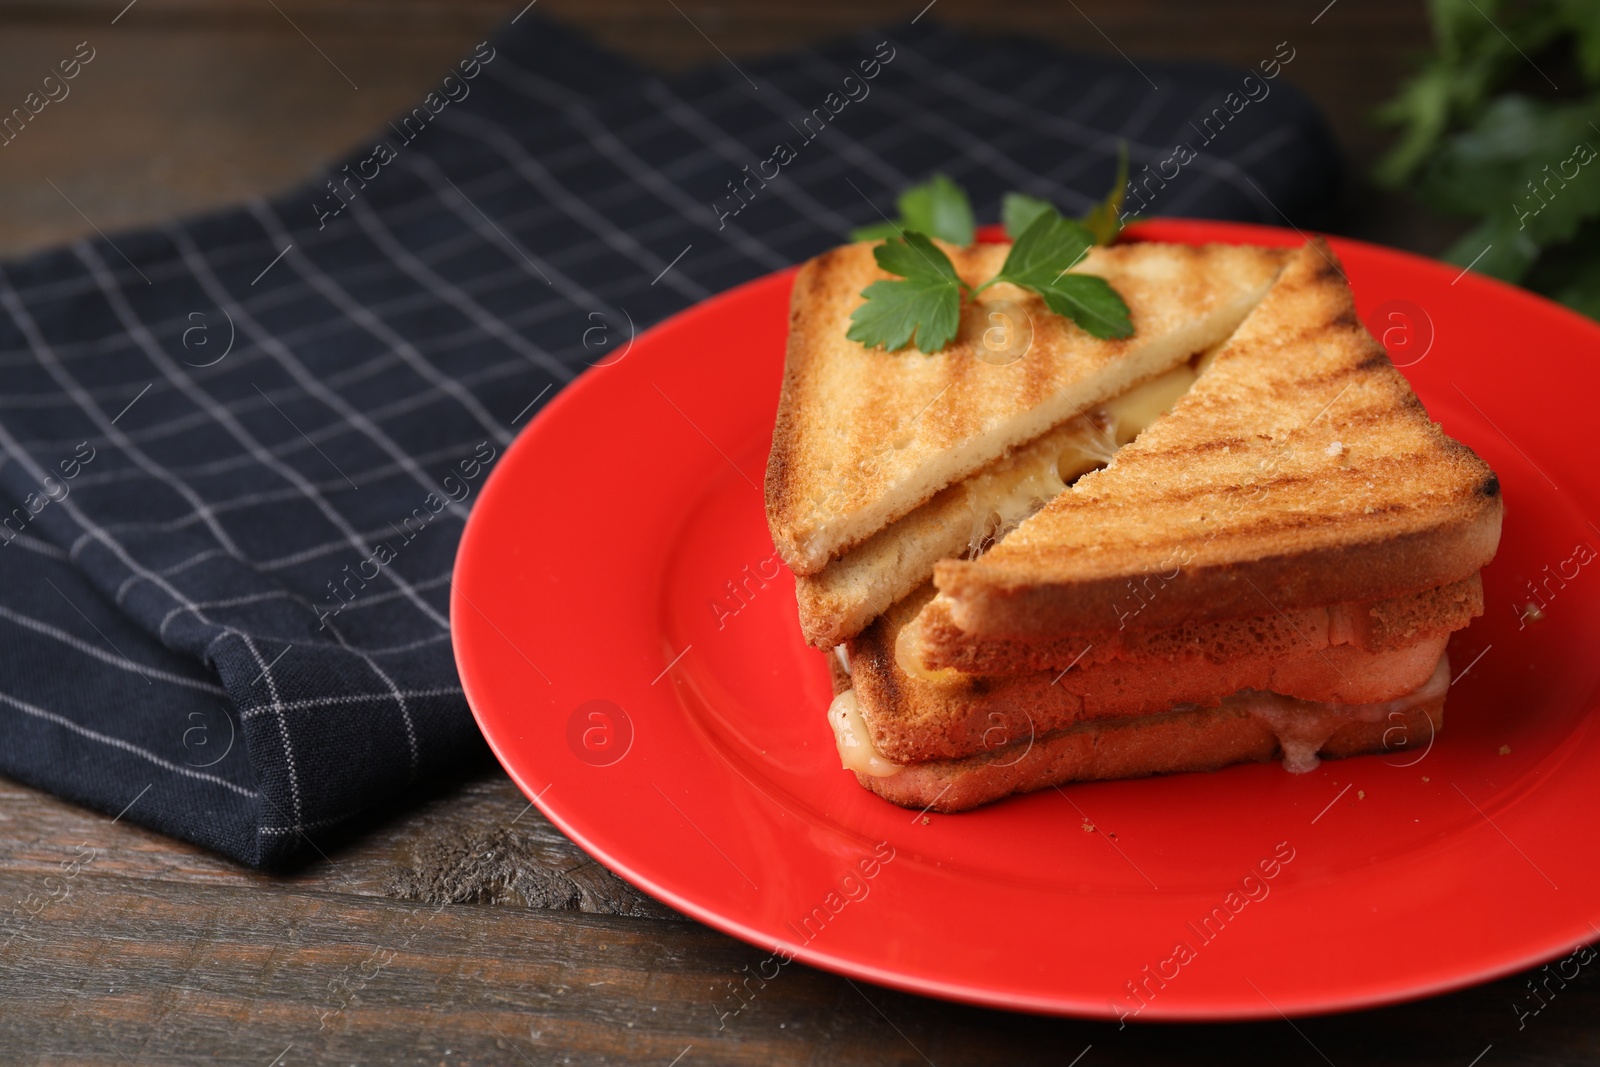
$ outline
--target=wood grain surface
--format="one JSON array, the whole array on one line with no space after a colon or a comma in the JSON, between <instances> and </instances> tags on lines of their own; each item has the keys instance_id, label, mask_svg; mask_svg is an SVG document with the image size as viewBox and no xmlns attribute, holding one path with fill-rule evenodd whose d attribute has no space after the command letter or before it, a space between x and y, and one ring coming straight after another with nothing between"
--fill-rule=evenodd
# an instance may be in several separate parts
<instances>
[{"instance_id":1,"label":"wood grain surface","mask_svg":"<svg viewBox=\"0 0 1600 1067\"><path fill-rule=\"evenodd\" d=\"M461 781L435 786L346 840L317 842L327 856L289 877L258 874L196 849L0 779L0 939L0 1064L98 1065L505 1064L1081 1064L1570 1064L1600 1063L1600 986L1590 966L1564 985L1539 971L1420 1003L1354 1015L1237 1025L1131 1027L1011 1015L890 992L793 964L735 1013L734 986L765 954L672 913L605 871L548 824L497 770L479 769ZM0 2L0 102L17 98L81 40L98 50L71 93L0 153L0 255L222 205L297 182L421 94L443 68L521 3L267 0ZM1230 0L1203 6L1153 0L940 0L929 15L980 32L1032 33L1081 50L1252 63L1285 38L1299 50L1289 77L1320 99L1359 170L1382 146L1366 115L1426 39L1421 3ZM791 47L865 25L910 17L926 1L859 0L736 4L657 0L540 0L540 12L587 28L608 45L663 71ZM1425 251L1440 248L1453 228L1356 184L1342 229ZM1538 984L1546 1007L1522 1018L1530 983Z\"/></svg>"},{"instance_id":2,"label":"wood grain surface","mask_svg":"<svg viewBox=\"0 0 1600 1067\"><path fill-rule=\"evenodd\" d=\"M1065 1065L1085 1051L1080 1067L1114 1064L1467 1064L1489 1048L1481 1063L1579 1064L1600 1061L1600 984L1587 967L1574 981L1544 981L1546 1009L1519 1021L1512 1005L1530 1006L1526 983L1547 978L1538 972L1408 1006L1328 1018L1207 1026L1129 1026L1036 1018L930 1001L792 965L738 1010L732 988L765 953L672 914L605 873L545 822L498 772L446 786L291 877L264 876L146 831L0 780L0 905L26 905L0 946L0 1061L10 1064L255 1064L672 1064L812 1064Z\"/></svg>"}]
</instances>

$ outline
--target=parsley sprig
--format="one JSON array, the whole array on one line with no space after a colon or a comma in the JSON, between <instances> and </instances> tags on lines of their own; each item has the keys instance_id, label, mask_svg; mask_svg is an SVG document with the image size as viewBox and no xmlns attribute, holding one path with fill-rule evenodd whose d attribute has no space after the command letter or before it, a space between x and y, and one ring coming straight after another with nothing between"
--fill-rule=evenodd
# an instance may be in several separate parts
<instances>
[{"instance_id":1,"label":"parsley sprig","mask_svg":"<svg viewBox=\"0 0 1600 1067\"><path fill-rule=\"evenodd\" d=\"M1107 243L1116 235L1126 172L1125 155L1112 193L1081 221L1065 218L1047 201L1017 193L1008 194L1003 203L1003 218L1014 243L998 274L978 286L968 286L958 275L949 258L927 235L958 245L971 244L974 232L972 208L964 191L943 174L902 194L897 203L902 220L869 227L852 234L859 240L890 237L873 250L879 267L901 279L873 281L862 293L866 301L854 310L847 337L864 345L898 352L913 343L924 353L938 352L958 333L962 305L997 283L1010 283L1038 294L1052 312L1069 318L1092 335L1102 339L1128 337L1133 331L1126 304L1103 277L1070 272L1096 243Z\"/></svg>"},{"instance_id":2,"label":"parsley sprig","mask_svg":"<svg viewBox=\"0 0 1600 1067\"><path fill-rule=\"evenodd\" d=\"M847 337L869 347L881 346L890 351L899 351L915 340L918 349L928 354L944 348L958 332L962 298L969 293L946 254L921 233L912 230L873 249L879 267L902 277L904 281L876 280L861 292L866 301L854 311Z\"/></svg>"},{"instance_id":3,"label":"parsley sprig","mask_svg":"<svg viewBox=\"0 0 1600 1067\"><path fill-rule=\"evenodd\" d=\"M1069 318L1098 339L1129 337L1133 331L1126 304L1105 279L1094 275L1067 273L1070 268L1077 265L1095 243L1093 235L1082 223L1064 218L1053 209L1039 215L1016 240L998 275L972 291L973 298L995 283L1008 282L1039 294L1051 311Z\"/></svg>"}]
</instances>

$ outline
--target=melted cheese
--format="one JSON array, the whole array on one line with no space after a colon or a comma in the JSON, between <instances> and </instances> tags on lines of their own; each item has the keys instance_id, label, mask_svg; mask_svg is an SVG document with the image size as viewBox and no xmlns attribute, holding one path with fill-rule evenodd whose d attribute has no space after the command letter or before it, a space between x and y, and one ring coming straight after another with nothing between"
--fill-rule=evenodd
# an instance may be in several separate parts
<instances>
[{"instance_id":1,"label":"melted cheese","mask_svg":"<svg viewBox=\"0 0 1600 1067\"><path fill-rule=\"evenodd\" d=\"M949 684L961 681L963 673L954 668L933 669L926 666L917 653L920 643L920 630L916 619L902 627L896 636L895 645L895 657L898 668L908 675L935 684Z\"/></svg>"},{"instance_id":2,"label":"melted cheese","mask_svg":"<svg viewBox=\"0 0 1600 1067\"><path fill-rule=\"evenodd\" d=\"M1226 345L1226 341L1222 341L1203 351L1196 362L1194 368L1197 375L1203 372L1211 366L1220 352Z\"/></svg>"},{"instance_id":3,"label":"melted cheese","mask_svg":"<svg viewBox=\"0 0 1600 1067\"><path fill-rule=\"evenodd\" d=\"M1196 371L1185 363L1154 378L1107 402L1103 407L1111 417L1110 433L1119 446L1127 444L1159 417L1167 412L1191 387L1198 376Z\"/></svg>"},{"instance_id":4,"label":"melted cheese","mask_svg":"<svg viewBox=\"0 0 1600 1067\"><path fill-rule=\"evenodd\" d=\"M1055 452L1038 449L1001 469L970 477L966 483L973 523L968 540L968 556L976 556L1069 486L1076 478L1111 461L1116 448L1126 444L1167 411L1193 385L1198 373L1188 365L1180 365L1103 404L1093 415L1079 419ZM844 767L881 778L898 773L902 768L879 755L873 747L853 689L835 696L828 715ZM963 674L955 669L929 669L916 654L915 625L902 627L896 639L895 654L898 667L908 675L937 685L961 681ZM848 656L840 645L835 650L848 674Z\"/></svg>"},{"instance_id":5,"label":"melted cheese","mask_svg":"<svg viewBox=\"0 0 1600 1067\"><path fill-rule=\"evenodd\" d=\"M965 483L971 520L966 555L974 559L1082 476L1109 463L1118 448L1132 440L1186 394L1198 375L1187 363L1155 377L1053 433L1059 449L1041 449L1036 445L1014 454L1012 461L1001 469L975 475ZM896 641L896 661L905 673L931 683L949 683L962 677L953 669L934 670L925 666L917 654L916 625L903 627Z\"/></svg>"},{"instance_id":6,"label":"melted cheese","mask_svg":"<svg viewBox=\"0 0 1600 1067\"><path fill-rule=\"evenodd\" d=\"M1001 536L1066 488L1053 462L1046 460L1033 464L1020 464L1006 471L983 474L971 479L968 489L975 504L971 511L972 523L968 536L967 555L974 558Z\"/></svg>"},{"instance_id":7,"label":"melted cheese","mask_svg":"<svg viewBox=\"0 0 1600 1067\"><path fill-rule=\"evenodd\" d=\"M1357 705L1347 705L1301 701L1268 692L1245 691L1225 699L1222 706L1241 708L1273 730L1279 741L1284 768L1292 773L1306 773L1319 767L1318 752L1339 729L1351 723L1377 723L1437 698L1449 688L1450 676L1447 656L1442 656L1433 674L1418 690L1388 701Z\"/></svg>"},{"instance_id":8,"label":"melted cheese","mask_svg":"<svg viewBox=\"0 0 1600 1067\"><path fill-rule=\"evenodd\" d=\"M828 713L829 722L833 729L837 748L844 768L875 777L888 777L901 772L902 767L883 758L874 748L853 689L848 689L837 695L830 706Z\"/></svg>"},{"instance_id":9,"label":"melted cheese","mask_svg":"<svg viewBox=\"0 0 1600 1067\"><path fill-rule=\"evenodd\" d=\"M1054 433L1061 446L1056 451L1029 446L1000 469L974 475L965 482L972 524L968 536L967 557L975 558L1087 472L1109 464L1117 448L1129 442L1174 404L1192 385L1198 375L1187 365L1180 365L1103 404L1097 411L1068 425L1066 434Z\"/></svg>"}]
</instances>

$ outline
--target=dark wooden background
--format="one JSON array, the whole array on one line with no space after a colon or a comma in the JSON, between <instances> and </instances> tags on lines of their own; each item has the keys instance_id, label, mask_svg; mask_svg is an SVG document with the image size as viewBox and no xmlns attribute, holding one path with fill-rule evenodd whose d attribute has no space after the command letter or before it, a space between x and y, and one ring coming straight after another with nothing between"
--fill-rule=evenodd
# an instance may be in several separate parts
<instances>
[{"instance_id":1,"label":"dark wooden background","mask_svg":"<svg viewBox=\"0 0 1600 1067\"><path fill-rule=\"evenodd\" d=\"M1555 1065L1600 1063L1600 985L1588 970L1518 1028L1527 975L1410 1005L1352 1015L1240 1025L1131 1027L1014 1015L925 1000L793 966L722 1030L715 1010L739 971L764 953L680 917L629 889L552 829L492 766L428 791L295 876L273 878L0 779L0 908L32 900L22 935L0 948L0 1064L427 1064L1068 1064L1201 1063ZM522 2L338 0L135 0L0 0L0 101L20 100L49 66L87 39L99 53L67 98L0 153L0 255L16 254L86 233L135 225L290 186L421 95L441 71ZM1385 143L1366 117L1428 40L1422 3L1338 0L1311 24L1327 2L1102 0L940 0L928 16L978 31L1031 33L1077 49L1216 59L1249 65L1282 39L1298 50L1287 76L1320 100L1359 172ZM718 59L707 37L734 56L768 52L917 13L925 1L835 0L734 3L677 0L699 30L667 0L539 0L538 13L585 27L608 45L666 71ZM1355 183L1337 225L1341 231L1427 252L1441 249L1456 227ZM309 36L361 87L354 91L305 40Z\"/></svg>"}]
</instances>

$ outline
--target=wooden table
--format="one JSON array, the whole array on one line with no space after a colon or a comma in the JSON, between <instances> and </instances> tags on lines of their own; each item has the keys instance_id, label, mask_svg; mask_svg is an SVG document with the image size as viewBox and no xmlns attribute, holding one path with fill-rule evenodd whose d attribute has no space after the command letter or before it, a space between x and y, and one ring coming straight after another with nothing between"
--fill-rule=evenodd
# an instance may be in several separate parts
<instances>
[{"instance_id":1,"label":"wooden table","mask_svg":"<svg viewBox=\"0 0 1600 1067\"><path fill-rule=\"evenodd\" d=\"M0 781L0 902L47 897L64 861L93 856L0 957L0 1062L48 1064L436 1065L601 1063L702 1064L1069 1064L1090 1045L1079 1067L1145 1063L1434 1064L1466 1067L1491 1044L1479 1067L1510 1063L1589 1064L1600 1059L1600 984L1585 971L1519 1031L1512 1004L1527 1003L1521 977L1402 1007L1336 1017L1209 1026L1133 1026L1035 1018L948 1004L880 989L793 964L723 1029L719 1017L742 967L757 967L765 952L673 915L612 877L548 825L500 772L485 770L463 783L439 788L292 878L260 875L171 840Z\"/></svg>"},{"instance_id":2,"label":"wooden table","mask_svg":"<svg viewBox=\"0 0 1600 1067\"><path fill-rule=\"evenodd\" d=\"M1518 1028L1529 974L1403 1007L1319 1019L1211 1026L1129 1026L1036 1018L952 1005L867 986L795 965L723 1027L717 1013L739 971L764 953L675 915L608 874L545 822L497 769L486 766L420 794L292 877L268 877L135 827L0 780L0 905L38 911L0 955L0 1064L596 1064L1110 1064L1114 1063L1571 1064L1600 1062L1600 986L1588 968ZM38 72L89 39L98 53L72 94L0 154L0 254L75 237L219 204L293 183L427 89L435 74L509 12L501 3L256 0L81 0L71 3L0 3L0 102L25 95ZM1343 0L1311 24L1322 5L1239 0L1204 6L1130 0L1054 4L941 0L936 17L971 28L1036 33L1079 48L1252 62L1281 39L1299 49L1290 76L1319 97L1357 163L1369 162L1381 144L1363 118L1426 38L1420 5ZM735 54L758 53L913 14L923 3L853 0L738 5L684 0L680 5L717 45ZM542 0L540 12L587 26L610 45L666 70L717 57L713 48L672 5L656 0ZM1428 252L1439 249L1455 227L1357 186L1341 228ZM352 92L305 38L336 58L361 89Z\"/></svg>"}]
</instances>

